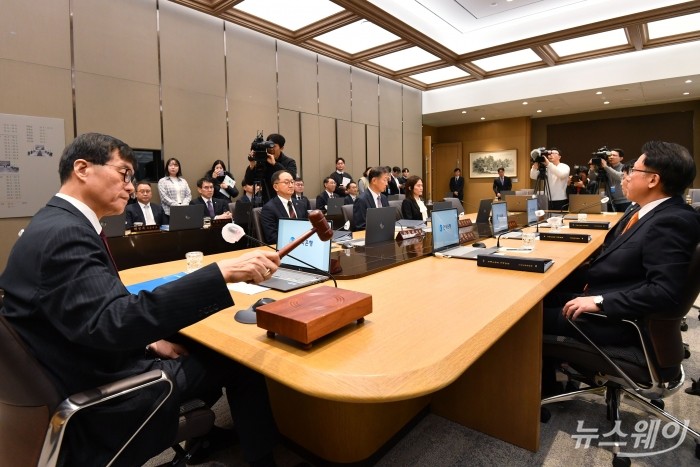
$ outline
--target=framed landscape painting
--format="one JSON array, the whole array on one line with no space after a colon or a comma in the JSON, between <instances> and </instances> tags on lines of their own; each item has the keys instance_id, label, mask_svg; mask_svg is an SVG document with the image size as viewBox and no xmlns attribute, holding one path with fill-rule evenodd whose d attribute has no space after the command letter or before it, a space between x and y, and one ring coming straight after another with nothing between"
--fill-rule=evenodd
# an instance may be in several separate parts
<instances>
[{"instance_id":1,"label":"framed landscape painting","mask_svg":"<svg viewBox=\"0 0 700 467\"><path fill-rule=\"evenodd\" d=\"M470 153L470 172L469 174L470 178L495 178L498 174L498 168L503 167L505 170L505 175L511 177L517 176L517 149L507 150Z\"/></svg>"}]
</instances>

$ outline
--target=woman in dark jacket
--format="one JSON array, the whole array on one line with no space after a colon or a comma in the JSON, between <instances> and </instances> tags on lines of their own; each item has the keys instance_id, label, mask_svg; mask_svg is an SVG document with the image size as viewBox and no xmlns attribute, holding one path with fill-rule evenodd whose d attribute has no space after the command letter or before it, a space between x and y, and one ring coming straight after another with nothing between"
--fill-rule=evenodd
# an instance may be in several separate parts
<instances>
[{"instance_id":1,"label":"woman in dark jacket","mask_svg":"<svg viewBox=\"0 0 700 467\"><path fill-rule=\"evenodd\" d=\"M421 197L423 193L423 183L421 178L415 175L408 178L405 184L405 193L406 197L402 203L402 216L404 219L417 220L427 220L427 209Z\"/></svg>"},{"instance_id":2,"label":"woman in dark jacket","mask_svg":"<svg viewBox=\"0 0 700 467\"><path fill-rule=\"evenodd\" d=\"M239 191L235 185L235 180L232 174L227 171L225 164L222 160L215 160L212 166L212 169L205 174L204 176L212 179L214 186L214 190L213 197L222 199L227 202L231 202L231 199L237 197L239 193Z\"/></svg>"}]
</instances>

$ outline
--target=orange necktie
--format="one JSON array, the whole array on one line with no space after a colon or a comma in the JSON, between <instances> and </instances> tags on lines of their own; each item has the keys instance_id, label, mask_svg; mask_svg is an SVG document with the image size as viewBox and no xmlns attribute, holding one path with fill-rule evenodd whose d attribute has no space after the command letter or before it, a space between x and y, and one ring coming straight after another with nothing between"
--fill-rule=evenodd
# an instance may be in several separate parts
<instances>
[{"instance_id":1,"label":"orange necktie","mask_svg":"<svg viewBox=\"0 0 700 467\"><path fill-rule=\"evenodd\" d=\"M620 235L622 235L628 231L632 226L638 222L639 218L639 210L632 215L632 216Z\"/></svg>"}]
</instances>

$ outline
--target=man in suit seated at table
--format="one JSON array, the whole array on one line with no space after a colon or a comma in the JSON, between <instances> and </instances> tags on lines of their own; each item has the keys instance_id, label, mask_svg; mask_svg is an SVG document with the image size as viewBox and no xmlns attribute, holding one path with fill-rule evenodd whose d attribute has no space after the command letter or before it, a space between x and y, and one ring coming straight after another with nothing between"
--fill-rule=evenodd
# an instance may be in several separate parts
<instances>
[{"instance_id":1,"label":"man in suit seated at table","mask_svg":"<svg viewBox=\"0 0 700 467\"><path fill-rule=\"evenodd\" d=\"M174 382L172 394L116 460L116 465L141 465L176 442L180 405L196 397L211 405L220 398L224 387L245 459L253 465L274 465L273 452L277 435L268 399L265 378L252 370L180 335L178 331L234 304L227 283L243 281L261 282L277 269L280 260L274 251L257 251L208 265L179 279L138 295L130 294L120 279L105 239L101 237L100 217L122 213L134 186L130 182L137 167L136 158L128 145L110 136L93 133L78 136L65 149L59 162L60 190L34 217L14 246L0 280L0 286L4 291L4 302L0 310L54 382L61 398L151 370L163 370ZM164 389L162 385L155 385L95 410L89 409L70 420L59 457L59 465L106 465L142 422Z\"/></svg>"},{"instance_id":2,"label":"man in suit seated at table","mask_svg":"<svg viewBox=\"0 0 700 467\"><path fill-rule=\"evenodd\" d=\"M228 203L222 199L213 197L214 189L213 181L209 178L200 178L197 182L197 187L200 197L193 199L190 203L190 205L195 205L199 204L203 206L204 213L204 217L208 217L212 219L231 219L231 213L229 210Z\"/></svg>"},{"instance_id":3,"label":"man in suit seated at table","mask_svg":"<svg viewBox=\"0 0 700 467\"><path fill-rule=\"evenodd\" d=\"M126 208L126 226L133 227L134 222L140 222L144 225L162 225L165 221L165 214L163 209L159 204L151 203L152 191L150 183L146 181L141 181L136 184L136 195L137 203L128 204Z\"/></svg>"},{"instance_id":4,"label":"man in suit seated at table","mask_svg":"<svg viewBox=\"0 0 700 467\"><path fill-rule=\"evenodd\" d=\"M686 188L692 184L696 173L694 160L686 148L674 143L651 141L642 146L642 154L629 169L625 184L628 198L640 207L627 222L624 230L611 229L607 235L604 250L590 262L577 280L568 280L565 288L560 285L544 301L544 334L565 335L578 339L582 338L565 319L570 318L576 321L596 344L638 345L639 337L619 319L635 319L664 310L676 304L695 248L700 240L700 215L684 203L682 196ZM543 395L554 394L557 390L553 363L546 361L543 370ZM602 313L613 319L599 320L586 317L590 313Z\"/></svg>"},{"instance_id":5,"label":"man in suit seated at table","mask_svg":"<svg viewBox=\"0 0 700 467\"><path fill-rule=\"evenodd\" d=\"M366 228L366 221L367 209L372 208L385 207L389 207L388 199L383 193L386 189L389 180L390 174L386 167L374 167L370 169L368 176L368 187L356 200L353 206L353 220L356 230L362 230Z\"/></svg>"},{"instance_id":6,"label":"man in suit seated at table","mask_svg":"<svg viewBox=\"0 0 700 467\"><path fill-rule=\"evenodd\" d=\"M346 191L347 194L344 199L344 205L354 204L357 199L358 195L358 188L357 183L353 182L349 182Z\"/></svg>"},{"instance_id":7,"label":"man in suit seated at table","mask_svg":"<svg viewBox=\"0 0 700 467\"><path fill-rule=\"evenodd\" d=\"M294 191L294 178L291 173L285 170L276 171L272 176L272 186L277 195L268 201L262 208L260 216L260 220L264 239L266 243L272 244L277 242L278 221L281 218L296 218L305 219L309 217L306 211L297 211L292 203L291 198Z\"/></svg>"},{"instance_id":8,"label":"man in suit seated at table","mask_svg":"<svg viewBox=\"0 0 700 467\"><path fill-rule=\"evenodd\" d=\"M304 182L301 177L297 177L294 182L294 193L292 197L292 201L294 205L297 212L301 211L308 212L311 208L310 202L308 198L304 195Z\"/></svg>"},{"instance_id":9,"label":"man in suit seated at table","mask_svg":"<svg viewBox=\"0 0 700 467\"><path fill-rule=\"evenodd\" d=\"M325 177L323 181L324 190L316 197L316 209L322 210L323 212L327 211L328 200L337 196L335 194L336 184L335 180L329 177Z\"/></svg>"}]
</instances>

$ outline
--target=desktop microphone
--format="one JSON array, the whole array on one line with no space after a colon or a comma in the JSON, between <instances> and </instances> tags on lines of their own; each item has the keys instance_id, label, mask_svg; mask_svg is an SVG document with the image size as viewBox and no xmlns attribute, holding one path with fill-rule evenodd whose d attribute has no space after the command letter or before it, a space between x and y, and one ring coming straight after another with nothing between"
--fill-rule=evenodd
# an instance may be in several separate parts
<instances>
[{"instance_id":1,"label":"desktop microphone","mask_svg":"<svg viewBox=\"0 0 700 467\"><path fill-rule=\"evenodd\" d=\"M538 218L536 222L536 236L539 237L539 223L540 225L539 219L540 217L544 217L545 213L545 211L543 210L536 210L535 213L536 217Z\"/></svg>"},{"instance_id":2,"label":"desktop microphone","mask_svg":"<svg viewBox=\"0 0 700 467\"><path fill-rule=\"evenodd\" d=\"M597 202L587 204L582 207L576 211L576 214L578 214L589 208L598 204L607 204L610 198L606 196L602 198Z\"/></svg>"},{"instance_id":3,"label":"desktop microphone","mask_svg":"<svg viewBox=\"0 0 700 467\"><path fill-rule=\"evenodd\" d=\"M520 231L521 229L520 227L516 226L516 227L509 229L503 232L498 235L497 240L496 248L500 248L500 239L502 235L512 232L516 231Z\"/></svg>"}]
</instances>

